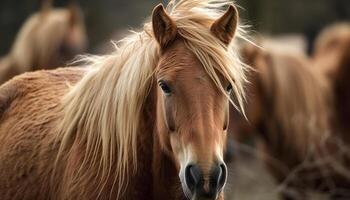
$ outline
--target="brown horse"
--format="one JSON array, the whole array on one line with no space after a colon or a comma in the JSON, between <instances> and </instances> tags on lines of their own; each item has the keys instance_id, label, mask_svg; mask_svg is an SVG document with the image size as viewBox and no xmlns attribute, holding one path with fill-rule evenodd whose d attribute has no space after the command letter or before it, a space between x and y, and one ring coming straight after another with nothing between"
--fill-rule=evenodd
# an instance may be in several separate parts
<instances>
[{"instance_id":1,"label":"brown horse","mask_svg":"<svg viewBox=\"0 0 350 200\"><path fill-rule=\"evenodd\" d=\"M72 5L67 8L57 9L53 9L46 0L43 2L42 8L39 12L32 15L24 24L20 31L10 51L7 55L0 59L0 85L14 76L26 72L41 69L52 69L56 67L61 66L78 54L83 52L85 50L86 42L86 35L82 17L80 12L77 6Z\"/></svg>"},{"instance_id":2,"label":"brown horse","mask_svg":"<svg viewBox=\"0 0 350 200\"><path fill-rule=\"evenodd\" d=\"M229 132L238 132L257 136L258 148L268 169L281 186L281 193L284 199L307 199L306 191L311 190L330 192L334 198L348 194L338 194L344 189L350 189L349 169L346 168L349 157L349 152L346 146L338 145L340 135L334 127L333 104L333 99L328 80L317 70L311 67L311 62L305 57L292 55L270 49L263 50L249 44L242 48L242 54L247 63L255 69L248 77L251 83L247 85L247 94L246 113L248 121L237 114L231 115Z\"/></svg>"},{"instance_id":3,"label":"brown horse","mask_svg":"<svg viewBox=\"0 0 350 200\"><path fill-rule=\"evenodd\" d=\"M233 37L240 37L237 11L230 1L222 0L182 0L170 2L166 12L161 4L154 9L151 22L145 24L143 31L125 38L114 54L101 57L86 57L90 64L84 68L68 68L24 74L9 81L0 88L0 199L183 199L223 199L223 188L226 181L227 171L223 158L228 122L228 110L230 92L238 101L237 107L241 107L243 95L242 84L245 79L244 70L231 44ZM230 6L225 13L221 10L224 5Z\"/></svg>"},{"instance_id":4,"label":"brown horse","mask_svg":"<svg viewBox=\"0 0 350 200\"><path fill-rule=\"evenodd\" d=\"M350 23L344 23L346 22L332 25L324 30L317 39L315 50L313 57L313 66L318 69L327 76L331 84L335 102L335 113L337 117L339 132L342 133L343 139L350 143L350 124L347 122L350 118L350 81L349 77L350 73Z\"/></svg>"}]
</instances>

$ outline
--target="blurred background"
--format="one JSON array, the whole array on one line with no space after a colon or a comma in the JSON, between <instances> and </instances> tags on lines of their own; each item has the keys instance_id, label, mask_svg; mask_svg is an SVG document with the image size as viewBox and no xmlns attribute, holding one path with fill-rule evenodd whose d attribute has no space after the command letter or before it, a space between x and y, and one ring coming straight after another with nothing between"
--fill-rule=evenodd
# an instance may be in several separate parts
<instances>
[{"instance_id":1,"label":"blurred background","mask_svg":"<svg viewBox=\"0 0 350 200\"><path fill-rule=\"evenodd\" d=\"M350 0L247 0L237 0L237 4L241 6L241 16L244 23L252 26L251 31L256 32L270 34L288 34L292 33L305 34L308 44L312 43L318 32L324 27L336 21L350 19ZM85 21L89 42L88 52L93 53L104 53L104 44L109 42L112 38L117 39L125 33L130 28L138 28L145 19L151 12L153 7L160 2L167 3L167 1L153 0L82 0L76 1L80 5L85 16ZM40 0L0 0L0 56L9 51L10 47L14 40L19 29L29 15L34 12L38 11L40 4ZM64 7L70 2L66 0L55 0L53 4L57 7ZM307 48L310 50L310 44Z\"/></svg>"},{"instance_id":2,"label":"blurred background","mask_svg":"<svg viewBox=\"0 0 350 200\"><path fill-rule=\"evenodd\" d=\"M350 20L350 0L237 0L236 2L240 9L241 21L244 24L250 25L250 34L257 35L271 36L275 39L288 37L288 42L298 43L294 46L300 46L303 52L310 53L315 39L321 30L331 24L337 22ZM79 0L81 1L73 1L78 4L84 16L84 22L86 30L88 46L84 53L102 54L110 52L113 48L110 41L121 39L131 29L133 30L141 28L142 23L151 13L154 6L161 2L165 4L169 1L151 0ZM249 143L248 145L240 147L241 154L236 155L235 162L229 164L230 173L232 178L229 179L227 186L227 195L228 199L232 199L249 200L253 199L262 200L271 200L278 199L279 186L275 184L272 178L257 157L252 147ZM31 14L40 10L42 3L38 0L0 0L0 57L5 56L10 50L14 42L20 28ZM85 43L77 39L73 28L69 33L74 36L68 38L66 44L73 46L80 42ZM53 0L54 7L66 7L72 2L65 0ZM322 198L317 195L313 198L318 200ZM60 48L59 53L63 50Z\"/></svg>"}]
</instances>

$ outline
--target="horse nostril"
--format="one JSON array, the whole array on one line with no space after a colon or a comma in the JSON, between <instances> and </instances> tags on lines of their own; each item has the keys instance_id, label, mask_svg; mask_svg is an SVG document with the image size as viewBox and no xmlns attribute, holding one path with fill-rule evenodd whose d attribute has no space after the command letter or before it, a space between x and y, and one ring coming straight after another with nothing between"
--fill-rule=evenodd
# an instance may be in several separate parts
<instances>
[{"instance_id":1,"label":"horse nostril","mask_svg":"<svg viewBox=\"0 0 350 200\"><path fill-rule=\"evenodd\" d=\"M212 169L211 176L212 183L211 187L218 192L219 191L222 189L226 182L227 173L227 169L225 164L223 162Z\"/></svg>"},{"instance_id":2,"label":"horse nostril","mask_svg":"<svg viewBox=\"0 0 350 200\"><path fill-rule=\"evenodd\" d=\"M201 176L200 169L195 165L188 165L185 170L185 178L187 187L192 191L194 190L199 183L201 178Z\"/></svg>"},{"instance_id":3,"label":"horse nostril","mask_svg":"<svg viewBox=\"0 0 350 200\"><path fill-rule=\"evenodd\" d=\"M198 165L193 164L187 165L184 172L185 184L186 188L184 188L186 192L190 192L191 194L201 198L212 199L216 197L219 192L221 192L226 182L227 170L225 164L220 162L219 164L215 164L211 169L209 173L209 177L204 177L202 172Z\"/></svg>"}]
</instances>

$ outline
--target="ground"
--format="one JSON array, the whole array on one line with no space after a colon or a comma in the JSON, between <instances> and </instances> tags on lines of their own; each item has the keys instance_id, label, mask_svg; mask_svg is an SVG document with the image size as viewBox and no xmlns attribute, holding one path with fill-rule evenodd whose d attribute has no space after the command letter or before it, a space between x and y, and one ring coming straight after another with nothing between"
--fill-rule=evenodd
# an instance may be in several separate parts
<instances>
[{"instance_id":1,"label":"ground","mask_svg":"<svg viewBox=\"0 0 350 200\"><path fill-rule=\"evenodd\" d=\"M273 179L265 169L263 164L258 158L253 150L249 150L245 152L236 153L234 161L228 164L228 170L229 175L227 184L225 188L225 200L280 200L278 193L279 188ZM310 200L324 200L328 199L323 195L319 194L310 194Z\"/></svg>"}]
</instances>

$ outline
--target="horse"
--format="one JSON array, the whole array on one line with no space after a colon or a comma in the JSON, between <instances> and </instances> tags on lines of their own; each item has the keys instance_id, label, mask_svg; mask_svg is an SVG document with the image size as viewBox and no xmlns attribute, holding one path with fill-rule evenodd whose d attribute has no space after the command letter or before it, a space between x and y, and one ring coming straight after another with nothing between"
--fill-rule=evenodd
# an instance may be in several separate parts
<instances>
[{"instance_id":1,"label":"horse","mask_svg":"<svg viewBox=\"0 0 350 200\"><path fill-rule=\"evenodd\" d=\"M225 0L181 0L170 2L165 9L161 4L154 8L150 21L146 22L140 32L134 32L119 42L115 53L103 56L87 56L81 59L87 63L83 67L65 68L27 73L16 77L0 87L0 199L159 199L224 200L223 190L228 174L223 158L226 142L229 113L229 104L232 103L243 112L244 86L246 68L239 59L238 53L232 40L245 38L239 23L238 11L232 2ZM231 93L235 98L235 103L230 99Z\"/></svg>"},{"instance_id":2,"label":"horse","mask_svg":"<svg viewBox=\"0 0 350 200\"><path fill-rule=\"evenodd\" d=\"M322 72L330 82L334 96L335 110L337 117L339 132L343 133L342 138L348 142L350 142L350 138L348 134L350 130L348 120L350 117L350 84L348 76L350 73L350 23L342 22L344 23L337 23L325 28L321 33L316 40L315 47L314 46L315 51L312 57L313 66Z\"/></svg>"},{"instance_id":3,"label":"horse","mask_svg":"<svg viewBox=\"0 0 350 200\"><path fill-rule=\"evenodd\" d=\"M237 133L256 138L257 150L269 171L279 185L280 196L284 199L307 199L308 191L328 192L331 198L350 197L341 192L348 190L350 185L349 168L349 152L347 146L350 145L341 139L341 133L337 132L335 127L334 100L329 82L325 75L311 65L310 59L305 56L290 54L268 48L264 49L250 44L242 46L241 53L244 61L254 69L248 75L249 84L245 85L247 96L246 107L245 111L247 119L237 113L230 115L229 132L233 134Z\"/></svg>"},{"instance_id":4,"label":"horse","mask_svg":"<svg viewBox=\"0 0 350 200\"><path fill-rule=\"evenodd\" d=\"M67 8L53 9L49 1L43 1L41 10L28 18L20 30L9 53L0 59L0 85L16 75L26 72L42 69L53 69L64 64L78 54L84 51L87 43L85 29L82 16L80 10L77 5L70 4Z\"/></svg>"}]
</instances>

